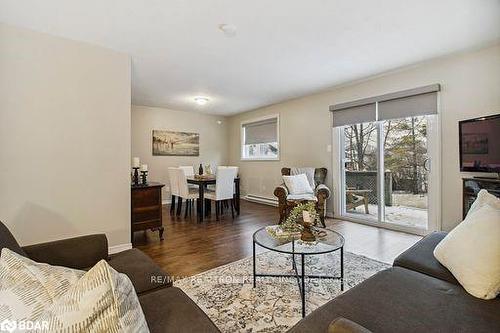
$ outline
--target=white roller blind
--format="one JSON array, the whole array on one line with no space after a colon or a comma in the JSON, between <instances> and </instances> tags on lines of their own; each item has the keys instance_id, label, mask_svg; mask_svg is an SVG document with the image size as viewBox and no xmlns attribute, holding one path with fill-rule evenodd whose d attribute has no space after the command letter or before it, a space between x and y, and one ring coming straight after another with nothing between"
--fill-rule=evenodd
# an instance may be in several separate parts
<instances>
[{"instance_id":1,"label":"white roller blind","mask_svg":"<svg viewBox=\"0 0 500 333\"><path fill-rule=\"evenodd\" d=\"M342 108L337 109L333 110L333 126L335 127L355 124L367 122L371 122L376 120L376 107L375 102L371 104Z\"/></svg>"},{"instance_id":2,"label":"white roller blind","mask_svg":"<svg viewBox=\"0 0 500 333\"><path fill-rule=\"evenodd\" d=\"M426 115L437 114L437 91L432 93L429 93L406 97L385 101L378 102L378 120L385 120L403 118Z\"/></svg>"},{"instance_id":3,"label":"white roller blind","mask_svg":"<svg viewBox=\"0 0 500 333\"><path fill-rule=\"evenodd\" d=\"M242 124L245 132L244 139L244 145L253 144L266 143L277 142L277 118L273 118L264 120L250 123Z\"/></svg>"}]
</instances>

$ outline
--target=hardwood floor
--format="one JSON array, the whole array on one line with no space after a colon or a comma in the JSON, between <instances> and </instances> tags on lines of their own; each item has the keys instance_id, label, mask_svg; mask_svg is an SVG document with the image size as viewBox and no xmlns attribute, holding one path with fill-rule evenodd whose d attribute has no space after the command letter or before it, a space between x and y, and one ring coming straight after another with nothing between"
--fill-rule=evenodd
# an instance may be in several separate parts
<instances>
[{"instance_id":1,"label":"hardwood floor","mask_svg":"<svg viewBox=\"0 0 500 333\"><path fill-rule=\"evenodd\" d=\"M215 222L215 213L199 225L196 221L196 216L184 219L184 213L178 218L169 216L169 206L163 206L163 222L165 229L165 240L160 242L157 232L135 232L134 237L134 246L142 250L172 276L177 278L194 275L202 272L252 255L252 235L258 228L269 225L276 224L278 217L278 212L276 207L253 203L241 200L241 215L233 220L230 211L225 213L219 222ZM341 233L346 239L345 250L359 254L378 260L391 263L397 255L418 241L422 237L358 224L350 222L328 219L326 226Z\"/></svg>"}]
</instances>

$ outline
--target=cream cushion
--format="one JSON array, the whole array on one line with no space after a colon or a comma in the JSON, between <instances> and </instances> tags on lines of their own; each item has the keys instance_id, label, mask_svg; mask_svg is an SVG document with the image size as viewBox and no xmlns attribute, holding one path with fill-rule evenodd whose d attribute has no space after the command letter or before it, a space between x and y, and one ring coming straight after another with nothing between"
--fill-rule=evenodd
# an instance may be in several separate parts
<instances>
[{"instance_id":1,"label":"cream cushion","mask_svg":"<svg viewBox=\"0 0 500 333\"><path fill-rule=\"evenodd\" d=\"M499 294L500 290L500 210L486 204L467 215L466 219L456 227L438 244L434 250L434 257L451 272L468 293L478 298L485 299L493 299Z\"/></svg>"},{"instance_id":2,"label":"cream cushion","mask_svg":"<svg viewBox=\"0 0 500 333\"><path fill-rule=\"evenodd\" d=\"M0 292L5 294L0 295L0 322L4 320L27 320L43 324L40 332L148 332L148 328L135 291L128 277L113 270L103 259L87 272L37 263L7 249L3 249L0 261Z\"/></svg>"},{"instance_id":3,"label":"cream cushion","mask_svg":"<svg viewBox=\"0 0 500 333\"><path fill-rule=\"evenodd\" d=\"M483 189L479 191L476 199L470 207L468 212L467 215L471 214L479 209L485 205L489 205L494 208L500 210L500 198L497 197L491 194L490 194L487 190Z\"/></svg>"},{"instance_id":4,"label":"cream cushion","mask_svg":"<svg viewBox=\"0 0 500 333\"><path fill-rule=\"evenodd\" d=\"M75 283L85 274L85 272L68 268L39 263L33 261L5 248L1 250L0 265L0 322L7 320L37 320L42 314L45 309L52 304L54 300L60 297Z\"/></svg>"},{"instance_id":5,"label":"cream cushion","mask_svg":"<svg viewBox=\"0 0 500 333\"><path fill-rule=\"evenodd\" d=\"M287 188L289 192L289 194L296 195L302 194L313 193L313 190L310 185L307 176L304 174L297 174L299 175L287 176L282 176L283 178L284 183Z\"/></svg>"}]
</instances>

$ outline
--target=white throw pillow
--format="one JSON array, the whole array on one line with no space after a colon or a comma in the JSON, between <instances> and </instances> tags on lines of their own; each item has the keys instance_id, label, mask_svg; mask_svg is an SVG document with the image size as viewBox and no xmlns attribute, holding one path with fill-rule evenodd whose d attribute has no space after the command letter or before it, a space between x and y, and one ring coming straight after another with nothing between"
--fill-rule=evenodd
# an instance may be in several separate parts
<instances>
[{"instance_id":1,"label":"white throw pillow","mask_svg":"<svg viewBox=\"0 0 500 333\"><path fill-rule=\"evenodd\" d=\"M282 176L285 184L289 192L289 194L294 194L292 195L300 194L313 193L313 190L310 185L307 176L304 174L298 174L300 175L286 176Z\"/></svg>"},{"instance_id":2,"label":"white throw pillow","mask_svg":"<svg viewBox=\"0 0 500 333\"><path fill-rule=\"evenodd\" d=\"M483 189L479 191L476 199L470 207L468 212L467 215L471 214L479 209L485 205L489 205L494 208L500 210L500 198L497 197L491 194L490 194L487 190Z\"/></svg>"},{"instance_id":3,"label":"white throw pillow","mask_svg":"<svg viewBox=\"0 0 500 333\"><path fill-rule=\"evenodd\" d=\"M457 226L438 244L434 250L434 257L451 272L468 293L476 297L483 299L494 299L500 292L500 210L492 207L486 204L469 214L464 221Z\"/></svg>"}]
</instances>

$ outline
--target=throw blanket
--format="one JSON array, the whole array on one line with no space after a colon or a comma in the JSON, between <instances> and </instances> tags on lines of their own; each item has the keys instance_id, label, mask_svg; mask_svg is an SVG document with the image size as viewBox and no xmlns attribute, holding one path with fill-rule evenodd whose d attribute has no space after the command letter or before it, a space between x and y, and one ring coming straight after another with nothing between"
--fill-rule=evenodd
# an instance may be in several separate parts
<instances>
[{"instance_id":1,"label":"throw blanket","mask_svg":"<svg viewBox=\"0 0 500 333\"><path fill-rule=\"evenodd\" d=\"M316 187L314 179L315 168L309 167L302 167L296 168L298 167L292 167L291 170L291 175L294 175L305 174L307 178L312 189L314 190Z\"/></svg>"}]
</instances>

